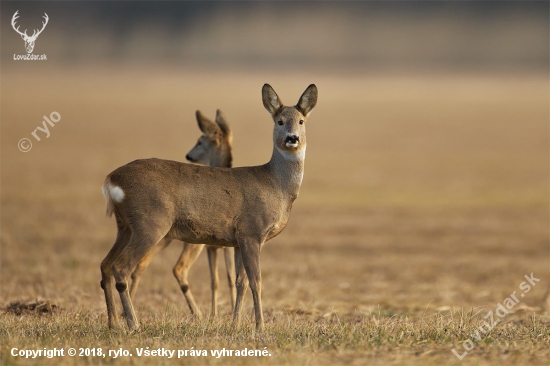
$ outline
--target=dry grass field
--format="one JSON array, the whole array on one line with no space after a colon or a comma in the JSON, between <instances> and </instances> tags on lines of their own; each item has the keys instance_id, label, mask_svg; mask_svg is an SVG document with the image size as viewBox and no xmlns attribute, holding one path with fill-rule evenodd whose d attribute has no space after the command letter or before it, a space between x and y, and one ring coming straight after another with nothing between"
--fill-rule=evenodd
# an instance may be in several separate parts
<instances>
[{"instance_id":1,"label":"dry grass field","mask_svg":"<svg viewBox=\"0 0 550 366\"><path fill-rule=\"evenodd\" d=\"M15 301L48 300L58 307L50 314L27 312L20 316L4 309L0 314L0 361L1 365L86 364L155 365L189 364L282 365L547 365L550 361L550 318L541 305L549 280L549 146L548 141L549 95L547 74L497 73L354 74L328 75L324 73L239 73L109 66L48 68L29 63L3 69L1 91L1 308ZM106 217L101 187L106 173L136 158L156 157L181 161L200 135L193 114L197 108L213 118L216 108L223 109L234 131L234 166L264 164L272 152L272 120L262 106L260 89L268 81L286 104L294 104L307 85L313 82L319 87L319 103L308 122L308 148L304 181L286 229L262 250L263 301L266 320L265 334L254 334L250 291L246 299L246 321L241 329L232 329L226 280L221 276L221 317L198 320L192 318L171 270L182 244L175 242L154 260L144 276L135 302L142 329L137 335L128 333L124 324L114 331L108 330L99 266L115 239L115 221ZM451 351L464 352L463 344L484 323L484 317L514 292L531 272L540 280L491 331L472 342L474 348L460 361ZM10 355L11 349L96 348L131 351L133 357L75 357L27 359ZM137 357L136 348L181 350L268 349L270 357L235 357L189 356L177 359ZM190 276L193 292L204 313L209 312L210 294L206 256L203 252ZM35 141L31 134L53 110L62 116L47 138ZM32 151L23 153L16 146L23 137L33 141Z\"/></svg>"}]
</instances>

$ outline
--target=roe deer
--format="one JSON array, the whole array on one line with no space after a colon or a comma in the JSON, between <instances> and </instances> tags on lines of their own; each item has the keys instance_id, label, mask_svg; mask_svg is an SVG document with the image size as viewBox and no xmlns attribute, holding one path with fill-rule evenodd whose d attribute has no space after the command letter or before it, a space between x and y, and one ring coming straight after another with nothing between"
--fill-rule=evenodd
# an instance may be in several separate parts
<instances>
[{"instance_id":1,"label":"roe deer","mask_svg":"<svg viewBox=\"0 0 550 366\"><path fill-rule=\"evenodd\" d=\"M210 167L158 159L137 160L118 168L107 176L103 188L107 203L107 215L115 214L118 231L115 243L101 264L102 279L101 284L105 294L109 327L113 327L117 318L112 288L114 278L121 300L127 324L130 330L138 331L139 327L127 286L128 278L135 267L161 239L177 239L188 243L235 247L236 282L237 294L233 317L233 325L238 326L245 293L249 284L252 292L257 332L261 331L264 324L261 301L260 251L263 244L280 233L287 224L293 201L297 198L303 177L306 146L305 122L317 101L317 87L312 83L303 93L296 106L286 108L270 85L265 84L262 89L263 105L270 113L274 121L272 157L268 163L258 166L231 168Z\"/></svg>"},{"instance_id":2,"label":"roe deer","mask_svg":"<svg viewBox=\"0 0 550 366\"><path fill-rule=\"evenodd\" d=\"M221 110L217 110L215 122L210 120L197 111L196 116L199 127L203 134L186 156L187 161L213 167L223 167L230 168L232 164L232 133ZM183 243L184 247L178 260L174 267L173 272L186 299L192 314L201 316L201 313L195 302L190 289L188 279L189 271L204 247L204 244L195 244ZM170 244L171 240L167 239L159 242L138 264L131 275L132 281L130 289L130 297L133 303L141 276L151 261L156 255ZM217 315L217 304L219 281L217 267L217 252L220 247L208 245L207 250L211 279L212 305L212 315ZM225 247L224 254L228 281L231 299L231 309L234 308L236 295L234 255L233 248Z\"/></svg>"}]
</instances>

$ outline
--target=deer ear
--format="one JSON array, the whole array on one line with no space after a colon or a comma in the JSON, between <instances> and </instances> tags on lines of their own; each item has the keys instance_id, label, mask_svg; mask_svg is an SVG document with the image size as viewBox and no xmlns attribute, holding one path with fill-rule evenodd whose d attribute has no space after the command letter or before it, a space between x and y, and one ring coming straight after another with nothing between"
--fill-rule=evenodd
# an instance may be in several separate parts
<instances>
[{"instance_id":1,"label":"deer ear","mask_svg":"<svg viewBox=\"0 0 550 366\"><path fill-rule=\"evenodd\" d=\"M227 136L231 135L231 130L226 120L224 113L219 109L218 109L216 113L216 117L215 121L223 133L223 134Z\"/></svg>"},{"instance_id":2,"label":"deer ear","mask_svg":"<svg viewBox=\"0 0 550 366\"><path fill-rule=\"evenodd\" d=\"M264 84L262 91L262 98L264 106L273 117L281 109L283 105L280 99L272 87L268 84Z\"/></svg>"},{"instance_id":3,"label":"deer ear","mask_svg":"<svg viewBox=\"0 0 550 366\"><path fill-rule=\"evenodd\" d=\"M311 84L304 92L300 98L297 105L298 108L304 116L308 116L308 115L315 106L317 102L318 91L315 84Z\"/></svg>"},{"instance_id":4,"label":"deer ear","mask_svg":"<svg viewBox=\"0 0 550 366\"><path fill-rule=\"evenodd\" d=\"M200 129L209 140L213 142L218 142L221 135L221 131L217 124L213 122L206 117L197 109L196 114L197 121Z\"/></svg>"}]
</instances>

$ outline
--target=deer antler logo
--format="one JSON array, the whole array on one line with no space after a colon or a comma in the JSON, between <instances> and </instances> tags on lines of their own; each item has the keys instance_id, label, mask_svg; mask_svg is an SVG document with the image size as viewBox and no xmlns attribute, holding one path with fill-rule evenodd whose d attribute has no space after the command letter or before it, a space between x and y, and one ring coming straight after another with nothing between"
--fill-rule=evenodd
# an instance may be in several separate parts
<instances>
[{"instance_id":1,"label":"deer antler logo","mask_svg":"<svg viewBox=\"0 0 550 366\"><path fill-rule=\"evenodd\" d=\"M49 19L46 13L43 17L45 21L41 23L43 24L42 29L38 30L34 30L32 36L28 36L26 33L27 29L23 32L19 31L19 25L16 29L16 19L19 18L18 11L12 17L11 23L14 30L19 34L20 34L25 43L25 46L27 53L31 54L34 48L36 39L41 33L47 25Z\"/></svg>"}]
</instances>

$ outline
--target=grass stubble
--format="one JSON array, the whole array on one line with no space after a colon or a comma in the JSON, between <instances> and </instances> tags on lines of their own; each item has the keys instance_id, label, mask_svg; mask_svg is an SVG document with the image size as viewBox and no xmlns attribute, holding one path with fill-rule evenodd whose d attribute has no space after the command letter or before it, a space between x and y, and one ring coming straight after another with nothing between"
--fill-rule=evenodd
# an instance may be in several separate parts
<instances>
[{"instance_id":1,"label":"grass stubble","mask_svg":"<svg viewBox=\"0 0 550 366\"><path fill-rule=\"evenodd\" d=\"M458 344L484 325L483 312L479 310L452 309L418 317L403 314L383 315L377 312L348 314L327 313L318 315L293 313L289 311L267 311L265 332L256 335L251 317L246 319L245 325L237 329L231 327L231 314L226 314L215 318L207 317L200 320L173 308L167 308L161 316L150 315L142 317L142 329L137 333L130 333L123 325L112 331L107 329L105 314L86 311L68 311L60 310L48 315L19 317L11 314L2 314L0 335L3 339L2 352L2 365L35 364L117 364L123 365L146 364L186 364L193 365L216 364L252 365L261 364L303 364L318 365L341 364L504 364L521 364L544 365L549 356L548 346L550 333L548 319L534 313L512 315L484 336L461 361L450 352L455 347L460 355L465 351ZM77 357L24 359L7 356L13 346L20 349L59 348L92 348L101 347L103 351L124 349L136 356L136 348L183 350L207 350L208 356L187 356L177 359L177 351L173 359L161 357ZM209 351L223 348L235 350L251 349L268 350L270 357L214 357Z\"/></svg>"}]
</instances>

